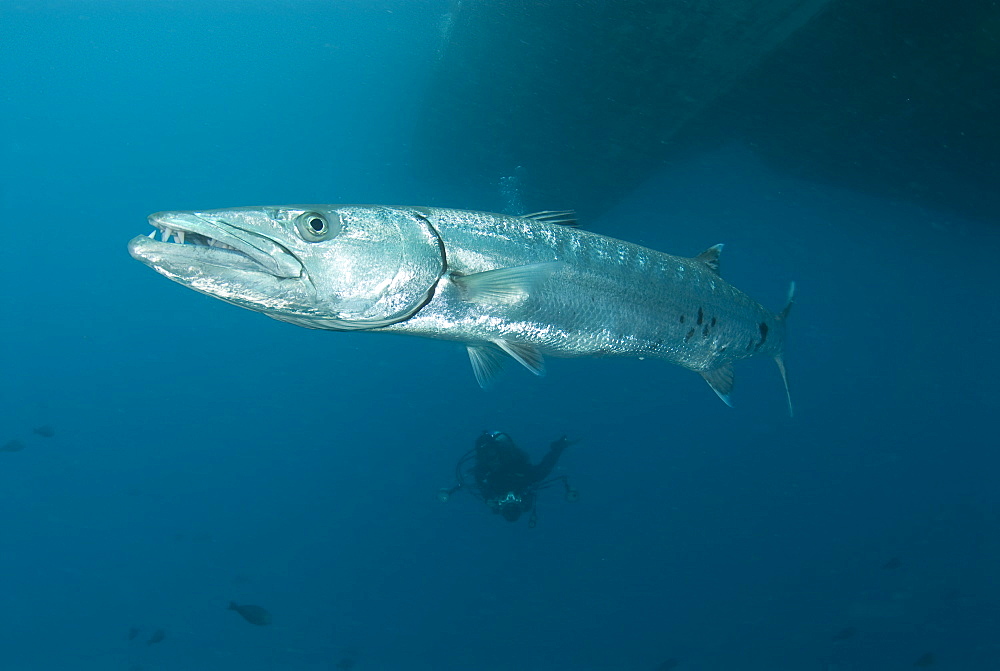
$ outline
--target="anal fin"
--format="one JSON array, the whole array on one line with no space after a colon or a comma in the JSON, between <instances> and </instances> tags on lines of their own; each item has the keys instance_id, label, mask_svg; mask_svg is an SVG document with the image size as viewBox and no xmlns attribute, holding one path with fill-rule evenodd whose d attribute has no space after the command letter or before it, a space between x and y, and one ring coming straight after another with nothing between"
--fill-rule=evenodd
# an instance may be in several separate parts
<instances>
[{"instance_id":1,"label":"anal fin","mask_svg":"<svg viewBox=\"0 0 1000 671\"><path fill-rule=\"evenodd\" d=\"M719 367L710 371L700 372L702 376L723 402L732 407L730 396L733 387L734 377L733 363L727 363Z\"/></svg>"}]
</instances>

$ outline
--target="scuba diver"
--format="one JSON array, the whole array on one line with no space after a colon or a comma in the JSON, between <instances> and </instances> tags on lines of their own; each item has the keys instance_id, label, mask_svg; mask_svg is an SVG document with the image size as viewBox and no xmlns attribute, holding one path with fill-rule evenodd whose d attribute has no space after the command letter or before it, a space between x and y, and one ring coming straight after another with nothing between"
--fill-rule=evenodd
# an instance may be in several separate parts
<instances>
[{"instance_id":1,"label":"scuba diver","mask_svg":"<svg viewBox=\"0 0 1000 671\"><path fill-rule=\"evenodd\" d=\"M474 448L463 455L456 465L456 486L439 490L439 499L446 503L453 493L463 488L469 489L472 494L486 503L495 514L499 514L511 522L517 521L523 513L530 512L528 526L533 529L537 522L537 516L535 508L537 492L561 482L565 488L565 496L568 501L578 501L579 493L569 485L566 476L549 477L564 449L572 443L564 436L551 443L549 451L538 464L532 465L526 452L519 448L507 434L499 431L485 431L477 438Z\"/></svg>"}]
</instances>

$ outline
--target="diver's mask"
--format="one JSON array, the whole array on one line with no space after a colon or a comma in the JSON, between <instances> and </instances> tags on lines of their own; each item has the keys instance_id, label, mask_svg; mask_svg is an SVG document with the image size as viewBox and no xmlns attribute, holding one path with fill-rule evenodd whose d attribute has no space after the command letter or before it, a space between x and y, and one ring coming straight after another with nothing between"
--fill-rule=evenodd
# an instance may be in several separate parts
<instances>
[{"instance_id":1,"label":"diver's mask","mask_svg":"<svg viewBox=\"0 0 1000 671\"><path fill-rule=\"evenodd\" d=\"M523 498L511 491L506 494L503 498L498 499L497 504L498 510L503 517L509 521L513 522L519 518L523 510Z\"/></svg>"},{"instance_id":2,"label":"diver's mask","mask_svg":"<svg viewBox=\"0 0 1000 671\"><path fill-rule=\"evenodd\" d=\"M523 499L512 491L509 491L504 498L498 500L499 507L503 507L512 504L519 505L522 503Z\"/></svg>"},{"instance_id":3,"label":"diver's mask","mask_svg":"<svg viewBox=\"0 0 1000 671\"><path fill-rule=\"evenodd\" d=\"M484 431L476 441L476 448L491 444L506 443L512 443L512 440L507 433L500 431Z\"/></svg>"}]
</instances>

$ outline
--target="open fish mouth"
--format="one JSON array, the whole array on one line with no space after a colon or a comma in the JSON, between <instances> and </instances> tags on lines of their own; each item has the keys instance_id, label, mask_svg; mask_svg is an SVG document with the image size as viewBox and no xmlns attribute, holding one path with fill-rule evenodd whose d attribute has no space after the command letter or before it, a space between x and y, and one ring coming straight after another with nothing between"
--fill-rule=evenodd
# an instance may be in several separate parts
<instances>
[{"instance_id":1,"label":"open fish mouth","mask_svg":"<svg viewBox=\"0 0 1000 671\"><path fill-rule=\"evenodd\" d=\"M181 244L191 244L232 250L240 253L238 248L220 241L214 238L201 234L189 232L183 229L173 229L166 225L160 226L154 224L154 231L150 232L147 237L155 240L158 232L162 242Z\"/></svg>"},{"instance_id":2,"label":"open fish mouth","mask_svg":"<svg viewBox=\"0 0 1000 671\"><path fill-rule=\"evenodd\" d=\"M264 273L280 278L301 277L303 266L289 249L269 238L214 218L203 217L189 212L163 212L150 215L148 219L154 230L147 235L134 238L129 244L129 251L133 257L157 269L186 266L206 271L211 267L248 272Z\"/></svg>"}]
</instances>

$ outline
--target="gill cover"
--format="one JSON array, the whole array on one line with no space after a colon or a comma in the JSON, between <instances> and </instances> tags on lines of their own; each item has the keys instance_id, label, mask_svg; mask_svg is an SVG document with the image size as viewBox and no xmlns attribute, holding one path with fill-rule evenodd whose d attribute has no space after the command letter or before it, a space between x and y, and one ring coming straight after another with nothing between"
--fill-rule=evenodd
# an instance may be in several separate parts
<instances>
[{"instance_id":1,"label":"gill cover","mask_svg":"<svg viewBox=\"0 0 1000 671\"><path fill-rule=\"evenodd\" d=\"M307 244L307 251L299 257L303 264L305 278L315 290L316 317L297 317L272 314L275 318L311 327L338 330L361 330L378 328L407 320L431 299L438 281L447 268L444 247L436 231L423 216L414 210L379 206L342 206L326 208L314 208L313 212L327 220L331 232L318 234L315 242L309 242L311 228L320 223L310 219L308 210L296 218L299 234Z\"/></svg>"}]
</instances>

